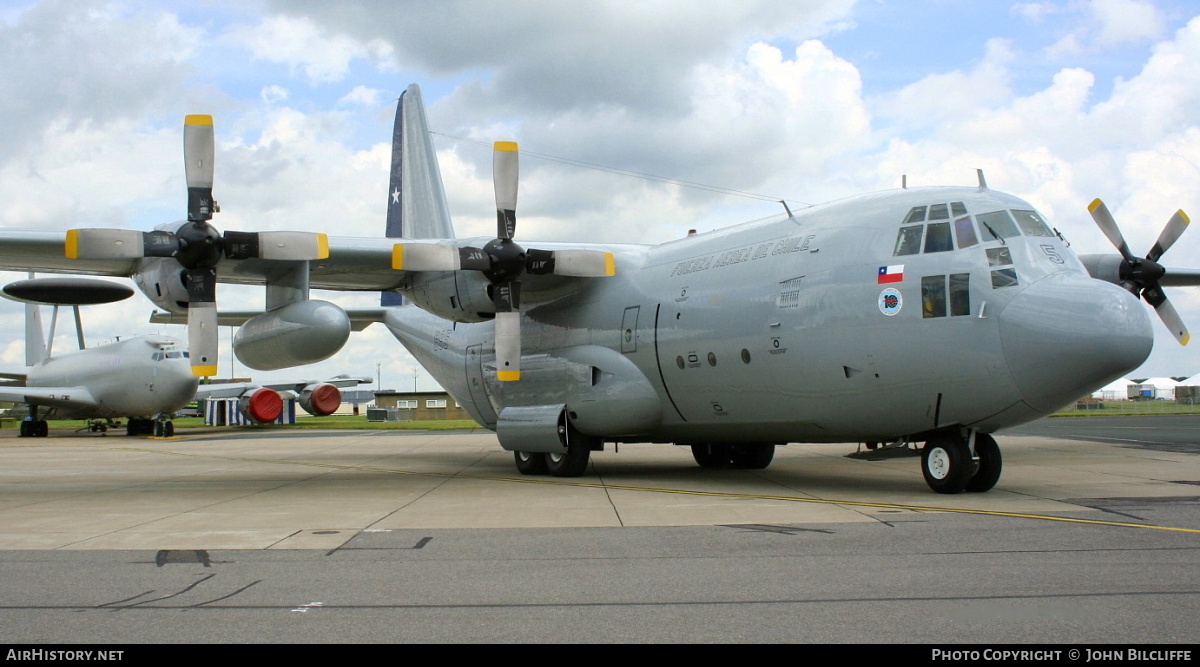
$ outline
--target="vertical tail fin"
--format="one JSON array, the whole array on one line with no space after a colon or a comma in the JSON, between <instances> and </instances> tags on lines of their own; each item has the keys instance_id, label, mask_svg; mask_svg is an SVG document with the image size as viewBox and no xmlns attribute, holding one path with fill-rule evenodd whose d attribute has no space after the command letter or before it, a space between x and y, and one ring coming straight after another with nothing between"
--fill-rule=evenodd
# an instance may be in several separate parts
<instances>
[{"instance_id":1,"label":"vertical tail fin","mask_svg":"<svg viewBox=\"0 0 1200 667\"><path fill-rule=\"evenodd\" d=\"M26 302L25 307L25 334L26 366L35 366L46 360L49 355L46 345L40 313L40 305Z\"/></svg>"},{"instance_id":2,"label":"vertical tail fin","mask_svg":"<svg viewBox=\"0 0 1200 667\"><path fill-rule=\"evenodd\" d=\"M386 238L453 238L454 234L435 152L428 128L424 107L419 87L414 83L400 96L393 133L391 172L388 195ZM404 301L400 294L385 291L381 296L381 306L401 305Z\"/></svg>"}]
</instances>

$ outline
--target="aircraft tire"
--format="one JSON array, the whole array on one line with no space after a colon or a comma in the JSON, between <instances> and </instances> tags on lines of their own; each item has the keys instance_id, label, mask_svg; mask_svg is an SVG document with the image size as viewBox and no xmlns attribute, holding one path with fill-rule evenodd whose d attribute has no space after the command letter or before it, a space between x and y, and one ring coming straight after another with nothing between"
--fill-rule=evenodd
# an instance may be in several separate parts
<instances>
[{"instance_id":1,"label":"aircraft tire","mask_svg":"<svg viewBox=\"0 0 1200 667\"><path fill-rule=\"evenodd\" d=\"M164 423L164 437L173 437L175 429L173 423L169 421Z\"/></svg>"},{"instance_id":2,"label":"aircraft tire","mask_svg":"<svg viewBox=\"0 0 1200 667\"><path fill-rule=\"evenodd\" d=\"M548 472L547 465L547 457L544 453L513 451L514 459L517 470L524 475L544 475Z\"/></svg>"},{"instance_id":3,"label":"aircraft tire","mask_svg":"<svg viewBox=\"0 0 1200 667\"><path fill-rule=\"evenodd\" d=\"M585 442L576 441L568 445L568 451L564 454L545 454L544 459L547 470L551 475L558 477L579 477L585 473L590 459L590 449Z\"/></svg>"},{"instance_id":4,"label":"aircraft tire","mask_svg":"<svg viewBox=\"0 0 1200 667\"><path fill-rule=\"evenodd\" d=\"M721 468L729 466L733 457L730 445L719 443L697 443L691 445L692 454L697 464L703 468Z\"/></svg>"},{"instance_id":5,"label":"aircraft tire","mask_svg":"<svg viewBox=\"0 0 1200 667\"><path fill-rule=\"evenodd\" d=\"M30 426L31 422L27 421L21 421L19 431L19 437L30 437Z\"/></svg>"},{"instance_id":6,"label":"aircraft tire","mask_svg":"<svg viewBox=\"0 0 1200 667\"><path fill-rule=\"evenodd\" d=\"M985 492L994 487L1000 477L1002 466L1002 459L999 447L993 437L984 433L977 433L975 441L975 452L979 460L977 469L965 486L966 491L973 492Z\"/></svg>"},{"instance_id":7,"label":"aircraft tire","mask_svg":"<svg viewBox=\"0 0 1200 667\"><path fill-rule=\"evenodd\" d=\"M48 422L44 420L39 420L35 422L35 435L38 437L48 437Z\"/></svg>"},{"instance_id":8,"label":"aircraft tire","mask_svg":"<svg viewBox=\"0 0 1200 667\"><path fill-rule=\"evenodd\" d=\"M967 445L959 438L948 435L935 435L927 441L922 451L922 472L927 483L935 492L945 494L956 494L963 491L971 477L973 465Z\"/></svg>"},{"instance_id":9,"label":"aircraft tire","mask_svg":"<svg viewBox=\"0 0 1200 667\"><path fill-rule=\"evenodd\" d=\"M772 462L776 446L772 443L745 443L731 445L731 467L738 469L766 469Z\"/></svg>"}]
</instances>

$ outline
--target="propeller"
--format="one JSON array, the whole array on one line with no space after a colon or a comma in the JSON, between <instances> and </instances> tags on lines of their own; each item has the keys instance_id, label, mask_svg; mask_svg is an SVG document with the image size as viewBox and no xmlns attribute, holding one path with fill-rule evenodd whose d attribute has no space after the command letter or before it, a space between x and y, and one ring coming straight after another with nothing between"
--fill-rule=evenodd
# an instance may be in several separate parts
<instances>
[{"instance_id":1,"label":"propeller","mask_svg":"<svg viewBox=\"0 0 1200 667\"><path fill-rule=\"evenodd\" d=\"M216 297L217 267L223 258L297 261L328 258L328 241L326 235L300 232L219 232L209 222L220 209L213 197L215 147L212 116L206 115L187 115L184 124L184 159L188 197L187 220L174 231L157 230L149 232L96 228L75 229L67 232L65 249L66 257L73 259L111 259L174 258L181 265L189 298L188 311L189 353L193 374L202 377L217 373L217 310Z\"/></svg>"},{"instance_id":2,"label":"propeller","mask_svg":"<svg viewBox=\"0 0 1200 667\"><path fill-rule=\"evenodd\" d=\"M499 141L494 143L493 174L497 213L497 237L481 248L436 244L401 243L393 246L393 269L412 271L454 271L461 270L481 272L489 281L489 289L495 310L495 346L497 379L503 382L519 380L521 348L520 327L520 278L522 274L586 277L605 277L615 275L615 259L611 252L580 249L546 250L522 248L514 239L516 231L516 208L519 170L518 145L514 142Z\"/></svg>"},{"instance_id":3,"label":"propeller","mask_svg":"<svg viewBox=\"0 0 1200 667\"><path fill-rule=\"evenodd\" d=\"M1104 234L1119 251L1123 259L1118 270L1120 285L1134 294L1142 297L1153 307L1160 318L1181 345L1188 345L1190 335L1180 316L1168 299L1159 283L1168 272L1158 261L1167 250L1173 245L1190 223L1189 217L1180 209L1169 220L1146 257L1140 259L1133 255L1112 215L1104 203L1098 197L1087 207L1093 218Z\"/></svg>"}]
</instances>

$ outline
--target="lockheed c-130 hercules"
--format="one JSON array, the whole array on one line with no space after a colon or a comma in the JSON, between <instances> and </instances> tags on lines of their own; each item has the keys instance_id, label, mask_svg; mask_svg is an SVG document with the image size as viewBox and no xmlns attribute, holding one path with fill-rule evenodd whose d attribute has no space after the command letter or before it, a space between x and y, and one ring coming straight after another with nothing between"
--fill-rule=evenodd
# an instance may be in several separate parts
<instances>
[{"instance_id":1,"label":"lockheed c-130 hercules","mask_svg":"<svg viewBox=\"0 0 1200 667\"><path fill-rule=\"evenodd\" d=\"M1122 255L1078 257L1030 203L988 188L980 174L978 187L905 188L849 198L652 246L567 243L516 243L517 152L515 143L497 142L494 163L498 220L496 238L455 239L418 88L410 86L397 107L386 238L345 238L303 233L218 233L212 226L212 119L190 116L185 127L185 159L189 167L189 219L147 232L102 229L0 233L0 268L131 276L152 301L170 311L187 313L193 370L203 375L215 361L215 282L264 284L266 310L247 314L233 346L240 361L254 369L278 368L326 359L343 346L352 327L380 320L476 420L494 431L522 474L583 475L591 453L610 443L661 442L688 446L703 467L764 468L779 444L809 442L919 443L925 480L936 492L985 491L997 484L1003 461L992 432L1043 417L1142 364L1152 348L1152 325L1136 295L1143 295L1181 343L1189 335L1161 288L1200 284L1200 271L1165 269L1157 262L1189 223L1177 212L1146 259L1133 256L1104 205L1093 202L1092 215ZM410 303L357 311L309 299L309 288L399 293Z\"/></svg>"}]
</instances>

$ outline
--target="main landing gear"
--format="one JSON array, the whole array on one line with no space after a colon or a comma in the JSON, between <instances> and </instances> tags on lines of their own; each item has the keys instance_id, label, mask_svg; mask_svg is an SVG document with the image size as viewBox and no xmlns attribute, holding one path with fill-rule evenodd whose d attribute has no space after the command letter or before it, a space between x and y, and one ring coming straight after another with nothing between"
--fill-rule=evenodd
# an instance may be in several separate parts
<instances>
[{"instance_id":1,"label":"main landing gear","mask_svg":"<svg viewBox=\"0 0 1200 667\"><path fill-rule=\"evenodd\" d=\"M965 436L957 432L943 432L930 437L922 451L922 471L927 484L937 493L952 494L964 491L983 492L992 489L1000 477L1002 466L1002 458L996 442L989 434L973 432L974 457L970 441L971 435Z\"/></svg>"},{"instance_id":2,"label":"main landing gear","mask_svg":"<svg viewBox=\"0 0 1200 667\"><path fill-rule=\"evenodd\" d=\"M28 418L20 422L19 433L19 437L48 437L48 424L46 420L38 418L38 406L34 405L30 405L30 412Z\"/></svg>"},{"instance_id":3,"label":"main landing gear","mask_svg":"<svg viewBox=\"0 0 1200 667\"><path fill-rule=\"evenodd\" d=\"M590 452L601 448L601 441L573 433L565 453L545 453L514 451L514 459L518 472L527 475L541 475L548 474L558 477L579 477L585 473L590 461Z\"/></svg>"},{"instance_id":4,"label":"main landing gear","mask_svg":"<svg viewBox=\"0 0 1200 667\"><path fill-rule=\"evenodd\" d=\"M173 437L174 433L174 429L173 422L168 420L145 418L130 418L127 423L126 432L128 436L145 435L151 435L155 437Z\"/></svg>"}]
</instances>

